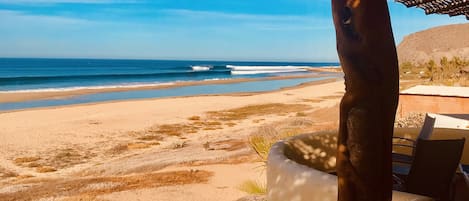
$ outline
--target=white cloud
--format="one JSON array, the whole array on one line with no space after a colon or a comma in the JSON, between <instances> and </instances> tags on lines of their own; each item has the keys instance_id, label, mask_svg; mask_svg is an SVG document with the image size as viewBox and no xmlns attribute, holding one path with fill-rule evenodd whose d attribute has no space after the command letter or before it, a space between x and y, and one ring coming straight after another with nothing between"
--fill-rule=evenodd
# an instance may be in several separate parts
<instances>
[{"instance_id":1,"label":"white cloud","mask_svg":"<svg viewBox=\"0 0 469 201\"><path fill-rule=\"evenodd\" d=\"M5 27L5 24L16 25L71 25L88 24L93 22L86 20L82 19L65 17L61 16L38 15L28 14L23 12L8 10L0 10L0 25Z\"/></svg>"},{"instance_id":2,"label":"white cloud","mask_svg":"<svg viewBox=\"0 0 469 201\"><path fill-rule=\"evenodd\" d=\"M230 21L248 28L252 30L254 29L264 31L308 31L330 29L332 28L332 23L331 19L309 15L281 15L259 14L237 13L233 13L213 11L204 11L181 9L169 9L165 10L162 10L163 13L193 20L198 20L206 25L207 21L212 19L218 22ZM215 25L220 27L220 24Z\"/></svg>"}]
</instances>

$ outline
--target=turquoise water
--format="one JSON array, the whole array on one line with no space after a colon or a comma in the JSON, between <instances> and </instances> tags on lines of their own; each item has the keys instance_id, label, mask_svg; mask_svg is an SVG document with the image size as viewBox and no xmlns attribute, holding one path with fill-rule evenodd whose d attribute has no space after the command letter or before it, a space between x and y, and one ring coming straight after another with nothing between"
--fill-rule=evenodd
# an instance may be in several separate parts
<instances>
[{"instance_id":1,"label":"turquoise water","mask_svg":"<svg viewBox=\"0 0 469 201\"><path fill-rule=\"evenodd\" d=\"M82 89L111 89L115 88L168 85L172 85L180 82L214 80L222 80L244 78L261 78L294 75L308 75L335 76L335 74L319 73L310 71L311 68L327 66L337 66L337 63L309 63L287 62L250 62L228 61L182 61L160 60L121 60L99 59L30 59L0 58L0 100L3 93L11 93L24 92L29 93L70 91ZM28 101L12 103L0 103L0 110L13 110L31 108L77 104L107 101L150 98L219 94L241 92L256 92L269 91L292 86L311 81L319 80L325 78L305 78L298 79L258 81L230 84L219 84L179 87L155 90L140 90L104 93L76 96L72 98Z\"/></svg>"}]
</instances>

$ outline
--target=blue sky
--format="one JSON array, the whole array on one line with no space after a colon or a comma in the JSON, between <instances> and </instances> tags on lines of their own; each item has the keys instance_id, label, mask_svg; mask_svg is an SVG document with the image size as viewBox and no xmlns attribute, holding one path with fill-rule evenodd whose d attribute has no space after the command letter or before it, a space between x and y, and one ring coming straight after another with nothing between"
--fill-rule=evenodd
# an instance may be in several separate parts
<instances>
[{"instance_id":1,"label":"blue sky","mask_svg":"<svg viewBox=\"0 0 469 201\"><path fill-rule=\"evenodd\" d=\"M335 34L331 15L330 0L149 0L0 0L0 57L95 58L171 59L292 61L337 61L335 45ZM391 15L396 42L399 43L405 35L434 26L467 22L464 17L452 17L437 15L426 16L422 10L414 8L409 9L400 4L389 1Z\"/></svg>"}]
</instances>

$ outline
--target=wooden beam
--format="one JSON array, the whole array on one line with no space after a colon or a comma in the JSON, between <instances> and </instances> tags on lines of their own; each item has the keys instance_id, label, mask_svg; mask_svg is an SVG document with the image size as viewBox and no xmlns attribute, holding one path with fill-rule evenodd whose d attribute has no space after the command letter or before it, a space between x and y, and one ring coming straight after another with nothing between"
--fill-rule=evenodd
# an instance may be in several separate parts
<instances>
[{"instance_id":1,"label":"wooden beam","mask_svg":"<svg viewBox=\"0 0 469 201\"><path fill-rule=\"evenodd\" d=\"M392 201L392 161L391 157L393 129L398 100L399 84L398 64L396 51L387 4L387 0L332 0L333 15L337 41L337 50L345 76L346 92L340 104L340 116L337 164L339 201Z\"/></svg>"}]
</instances>

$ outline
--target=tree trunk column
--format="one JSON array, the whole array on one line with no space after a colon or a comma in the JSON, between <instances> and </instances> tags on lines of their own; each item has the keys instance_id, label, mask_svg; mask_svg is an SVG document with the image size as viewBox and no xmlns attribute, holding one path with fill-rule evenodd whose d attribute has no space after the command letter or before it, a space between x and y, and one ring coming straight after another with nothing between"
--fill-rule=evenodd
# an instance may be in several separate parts
<instances>
[{"instance_id":1,"label":"tree trunk column","mask_svg":"<svg viewBox=\"0 0 469 201\"><path fill-rule=\"evenodd\" d=\"M390 201L392 197L392 160L391 156L393 128L399 95L399 78L397 56L386 0L332 0L333 15L336 32L338 53L345 76L346 93L341 101L337 164L339 194L338 201Z\"/></svg>"}]
</instances>

